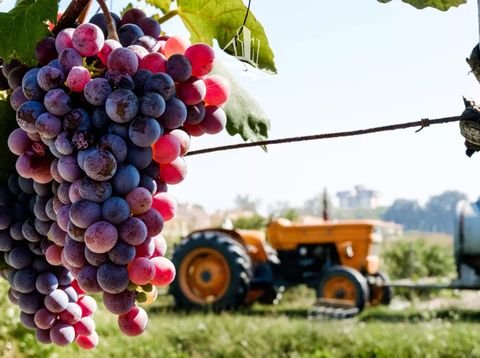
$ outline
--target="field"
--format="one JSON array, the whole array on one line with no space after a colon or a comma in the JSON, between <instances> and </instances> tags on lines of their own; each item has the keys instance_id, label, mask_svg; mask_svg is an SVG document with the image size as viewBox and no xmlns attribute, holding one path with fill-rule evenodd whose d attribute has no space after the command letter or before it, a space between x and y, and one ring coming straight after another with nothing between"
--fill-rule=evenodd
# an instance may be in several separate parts
<instances>
[{"instance_id":1,"label":"field","mask_svg":"<svg viewBox=\"0 0 480 358\"><path fill-rule=\"evenodd\" d=\"M283 304L273 307L258 305L244 312L217 315L209 313L184 314L171 311L170 297L161 297L158 304L150 309L151 318L147 332L139 338L129 338L119 335L114 317L101 308L95 316L101 342L95 351L88 352L82 351L73 346L65 348L45 346L36 343L31 333L21 327L17 317L19 311L4 300L0 305L3 313L0 317L0 356L5 357L62 357L66 356L85 357L467 357L480 356L480 310L456 310L439 308L429 311L413 308L399 311L385 308L367 310L355 319L340 321L308 319L308 312L314 300L310 292L300 287L287 293ZM5 298L6 286L3 281L0 286L1 295Z\"/></svg>"}]
</instances>

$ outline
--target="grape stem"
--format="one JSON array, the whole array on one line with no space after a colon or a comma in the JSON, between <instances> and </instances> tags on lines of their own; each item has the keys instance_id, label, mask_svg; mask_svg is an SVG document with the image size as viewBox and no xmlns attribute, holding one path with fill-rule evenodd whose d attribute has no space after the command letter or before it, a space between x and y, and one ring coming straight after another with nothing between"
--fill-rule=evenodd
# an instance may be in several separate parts
<instances>
[{"instance_id":1,"label":"grape stem","mask_svg":"<svg viewBox=\"0 0 480 358\"><path fill-rule=\"evenodd\" d=\"M100 6L105 17L106 22L108 31L108 35L107 38L119 41L119 39L117 33L115 24L107 5L106 4L104 0L97 0L97 1Z\"/></svg>"},{"instance_id":2,"label":"grape stem","mask_svg":"<svg viewBox=\"0 0 480 358\"><path fill-rule=\"evenodd\" d=\"M93 0L89 0L88 4L85 7L79 16L77 21L81 24L82 23L84 23L87 15L93 3Z\"/></svg>"},{"instance_id":3,"label":"grape stem","mask_svg":"<svg viewBox=\"0 0 480 358\"><path fill-rule=\"evenodd\" d=\"M164 15L156 20L159 22L157 23L161 24L167 21L180 13L179 9L176 9L169 11Z\"/></svg>"},{"instance_id":4,"label":"grape stem","mask_svg":"<svg viewBox=\"0 0 480 358\"><path fill-rule=\"evenodd\" d=\"M87 7L90 0L73 0L69 5L63 14L55 27L52 31L55 36L62 30L74 26L75 22L85 8Z\"/></svg>"}]
</instances>

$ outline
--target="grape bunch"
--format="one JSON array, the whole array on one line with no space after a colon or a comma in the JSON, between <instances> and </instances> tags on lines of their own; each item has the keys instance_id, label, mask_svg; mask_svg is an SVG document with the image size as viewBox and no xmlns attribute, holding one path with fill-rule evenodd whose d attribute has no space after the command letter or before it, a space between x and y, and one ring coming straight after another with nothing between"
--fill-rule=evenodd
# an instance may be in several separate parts
<instances>
[{"instance_id":1,"label":"grape bunch","mask_svg":"<svg viewBox=\"0 0 480 358\"><path fill-rule=\"evenodd\" d=\"M148 320L146 312L139 304L151 304L157 296L156 286L170 285L175 276L175 267L165 256L167 245L161 233L165 222L174 218L176 207L174 199L167 193L168 185L180 183L185 177L187 170L184 158L189 149L191 136L219 133L225 128L226 116L223 107L230 94L229 84L223 77L211 73L216 55L210 46L200 43L192 45L180 37L162 35L159 23L138 9L132 8L120 17L112 13L119 41L110 38L103 13L94 15L89 22L60 31L56 37L47 37L38 43L35 50L38 67L30 69L16 61L3 63L1 80L10 87L10 103L16 114L18 127L9 134L8 143L10 151L17 156L15 167L18 174L19 196L34 195L33 217L27 218L26 224L16 221L11 227L26 227L24 237L28 242L31 235L43 243L41 252L50 268L67 271L80 292L101 294L106 309L117 316L119 328L127 336L137 336L145 330ZM75 332L80 346L93 347L98 340L83 338L91 336ZM0 210L0 223L8 220L9 212ZM5 236L14 238L11 230Z\"/></svg>"},{"instance_id":2,"label":"grape bunch","mask_svg":"<svg viewBox=\"0 0 480 358\"><path fill-rule=\"evenodd\" d=\"M9 300L20 307L20 320L25 327L35 330L36 339L43 343L53 343L60 346L64 346L76 341L79 346L85 349L94 348L98 342L93 315L96 309L96 303L94 299L83 292L76 283L70 271L64 267L50 264L46 256L53 244L46 235L51 223L45 215L46 200L51 193L52 186L47 184L39 184L30 179L26 179L17 175L11 175L7 186L0 186L0 250L2 254L0 275L6 279L10 285L8 296Z\"/></svg>"}]
</instances>

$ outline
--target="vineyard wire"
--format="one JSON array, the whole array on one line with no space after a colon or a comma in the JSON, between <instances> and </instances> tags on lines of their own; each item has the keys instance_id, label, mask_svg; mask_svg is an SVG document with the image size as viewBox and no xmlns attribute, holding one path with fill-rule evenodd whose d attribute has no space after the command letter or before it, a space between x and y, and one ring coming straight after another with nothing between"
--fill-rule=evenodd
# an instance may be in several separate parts
<instances>
[{"instance_id":1,"label":"vineyard wire","mask_svg":"<svg viewBox=\"0 0 480 358\"><path fill-rule=\"evenodd\" d=\"M437 124L442 124L460 121L463 117L461 116L453 116L434 119L425 118L418 121L401 123L356 130L335 132L317 134L313 135L292 137L243 143L206 148L193 151L186 154L188 156L203 154L221 151L238 149L259 146L263 146L288 143L336 138L364 135L374 133L390 131L415 127L420 127L416 132L416 133L426 127Z\"/></svg>"}]
</instances>

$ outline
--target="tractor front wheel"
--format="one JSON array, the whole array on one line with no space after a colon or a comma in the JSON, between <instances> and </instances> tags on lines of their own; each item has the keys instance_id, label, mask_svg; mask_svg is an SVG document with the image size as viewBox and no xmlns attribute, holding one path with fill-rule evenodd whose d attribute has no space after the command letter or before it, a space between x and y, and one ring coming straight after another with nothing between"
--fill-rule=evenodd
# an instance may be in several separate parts
<instances>
[{"instance_id":1,"label":"tractor front wheel","mask_svg":"<svg viewBox=\"0 0 480 358\"><path fill-rule=\"evenodd\" d=\"M177 268L177 275L174 281L170 286L170 292L174 297L176 306L183 309L208 308L217 311L236 308L242 305L247 294L252 274L252 263L244 247L225 233L211 231L195 233L183 240L174 250L172 260Z\"/></svg>"},{"instance_id":2,"label":"tractor front wheel","mask_svg":"<svg viewBox=\"0 0 480 358\"><path fill-rule=\"evenodd\" d=\"M369 292L368 283L365 277L359 272L351 268L340 266L336 266L328 269L323 276L320 281L317 292L317 298L331 300L353 305L361 311L365 306L369 299Z\"/></svg>"}]
</instances>

